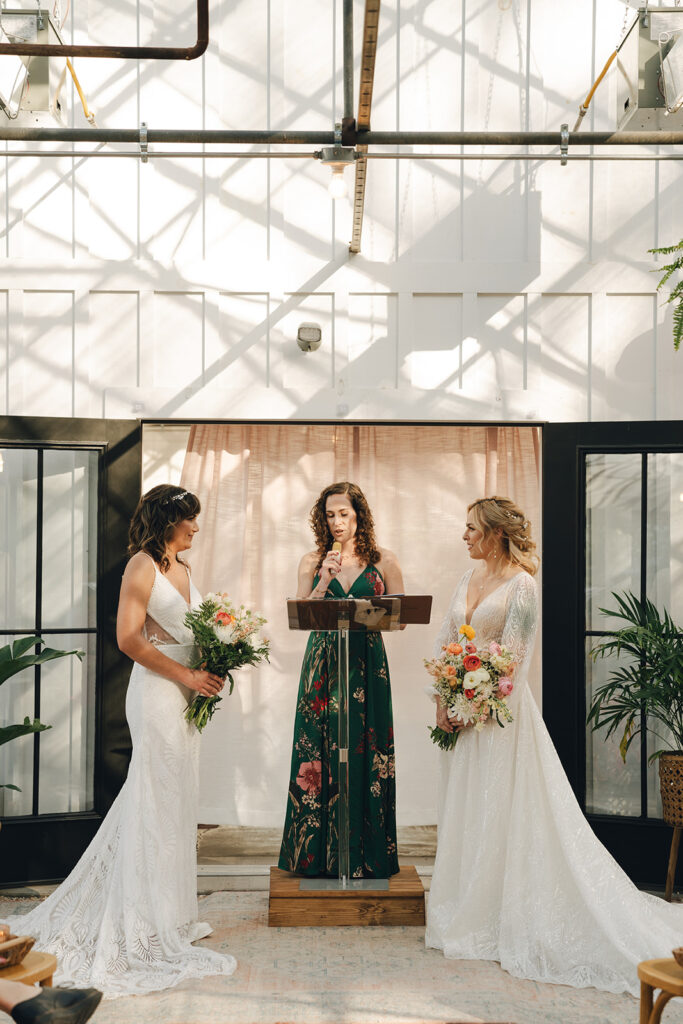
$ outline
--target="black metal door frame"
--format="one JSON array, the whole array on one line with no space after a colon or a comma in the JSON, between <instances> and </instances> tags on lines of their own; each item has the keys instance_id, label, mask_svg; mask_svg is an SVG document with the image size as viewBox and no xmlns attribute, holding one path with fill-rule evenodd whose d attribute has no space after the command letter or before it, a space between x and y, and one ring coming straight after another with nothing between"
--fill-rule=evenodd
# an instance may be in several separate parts
<instances>
[{"instance_id":1,"label":"black metal door frame","mask_svg":"<svg viewBox=\"0 0 683 1024\"><path fill-rule=\"evenodd\" d=\"M683 421L637 422L615 423L545 423L543 433L543 588L542 592L543 654L543 717L576 796L584 812L586 804L585 663L584 633L586 628L585 613L585 456L591 452L663 452L683 449ZM587 814L587 818L597 836L637 885L663 889L672 830L664 822L640 817ZM559 662L551 640L566 637L570 638ZM679 863L677 885L683 884L683 864Z\"/></svg>"},{"instance_id":2,"label":"black metal door frame","mask_svg":"<svg viewBox=\"0 0 683 1024\"><path fill-rule=\"evenodd\" d=\"M130 662L117 648L115 633L116 614L121 576L125 567L128 525L141 491L141 425L135 420L76 419L39 417L0 417L0 447L47 448L85 448L98 450L98 500L97 617L94 806L92 811L67 814L46 814L3 818L0 834L0 884L59 881L68 874L96 832L101 821L114 800L126 776L131 747L130 738L123 713Z\"/></svg>"}]
</instances>

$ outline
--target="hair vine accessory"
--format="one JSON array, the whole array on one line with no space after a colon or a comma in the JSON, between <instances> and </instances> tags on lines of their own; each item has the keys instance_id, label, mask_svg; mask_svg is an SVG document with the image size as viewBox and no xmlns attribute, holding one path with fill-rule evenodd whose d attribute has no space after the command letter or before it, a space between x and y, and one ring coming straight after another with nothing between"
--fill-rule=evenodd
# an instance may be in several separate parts
<instances>
[{"instance_id":1,"label":"hair vine accessory","mask_svg":"<svg viewBox=\"0 0 683 1024\"><path fill-rule=\"evenodd\" d=\"M188 496L189 492L185 490L177 494L173 495L166 499L163 503L165 505L172 501L179 501Z\"/></svg>"}]
</instances>

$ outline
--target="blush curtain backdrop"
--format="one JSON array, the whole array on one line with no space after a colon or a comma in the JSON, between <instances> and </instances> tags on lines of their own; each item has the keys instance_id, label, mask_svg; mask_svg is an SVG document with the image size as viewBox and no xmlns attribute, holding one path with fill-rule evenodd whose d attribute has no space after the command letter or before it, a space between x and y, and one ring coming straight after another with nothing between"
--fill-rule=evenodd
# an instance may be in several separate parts
<instances>
[{"instance_id":1,"label":"blush curtain backdrop","mask_svg":"<svg viewBox=\"0 0 683 1024\"><path fill-rule=\"evenodd\" d=\"M312 505L324 486L346 479L360 485L372 509L378 544L395 552L403 570L406 594L433 594L432 623L384 635L390 669L395 721L399 825L427 825L436 822L436 756L426 728L433 722L433 706L423 690L428 680L424 667L459 576L471 565L461 538L469 502L480 496L506 495L518 502L532 523L540 549L540 431L538 427L226 423L192 426L180 484L201 498L200 530L191 554L193 577L200 591L226 590L234 601L264 613L272 651L270 664L240 670L233 695L225 698L203 737L199 821L210 824L280 827L284 816L296 697L306 634L288 630L285 600L296 595L298 560L315 546L308 519ZM540 700L540 678L537 670L532 679L533 694Z\"/></svg>"}]
</instances>

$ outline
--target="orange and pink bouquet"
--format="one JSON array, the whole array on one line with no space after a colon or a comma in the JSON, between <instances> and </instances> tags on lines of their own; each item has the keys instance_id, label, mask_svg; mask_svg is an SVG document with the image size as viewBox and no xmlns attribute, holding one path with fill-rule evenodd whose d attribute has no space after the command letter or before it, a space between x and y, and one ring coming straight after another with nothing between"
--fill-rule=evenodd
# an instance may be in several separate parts
<instances>
[{"instance_id":1,"label":"orange and pink bouquet","mask_svg":"<svg viewBox=\"0 0 683 1024\"><path fill-rule=\"evenodd\" d=\"M513 653L494 641L480 648L473 642L476 634L472 626L465 624L458 630L463 642L452 642L443 647L441 656L424 662L427 670L433 678L432 690L446 709L448 717L480 730L492 718L502 727L513 718L505 700L513 691L512 675L514 670ZM431 739L443 750L454 749L460 732L449 733L438 727L430 728Z\"/></svg>"}]
</instances>

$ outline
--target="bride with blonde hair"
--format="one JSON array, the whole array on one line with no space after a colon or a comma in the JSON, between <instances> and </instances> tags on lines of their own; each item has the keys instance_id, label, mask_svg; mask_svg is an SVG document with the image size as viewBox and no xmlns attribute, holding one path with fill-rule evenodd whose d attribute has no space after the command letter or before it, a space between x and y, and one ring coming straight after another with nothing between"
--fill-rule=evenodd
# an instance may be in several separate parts
<instances>
[{"instance_id":1,"label":"bride with blonde hair","mask_svg":"<svg viewBox=\"0 0 683 1024\"><path fill-rule=\"evenodd\" d=\"M442 753L437 852L429 897L426 945L443 951L447 958L494 960L513 975L532 980L638 994L637 964L643 960L670 955L683 936L683 908L639 891L593 834L576 800L529 687L528 676L537 620L536 554L529 521L513 500L497 496L470 503L463 537L474 566L460 578L435 646L438 657L444 646L457 640L461 625L470 624L480 651L494 642L510 649L515 656L514 688L507 701L514 720L500 729L491 721L480 732L449 715L437 700L437 725L446 732L460 732L454 749ZM566 644L567 638L544 637L545 644Z\"/></svg>"}]
</instances>

